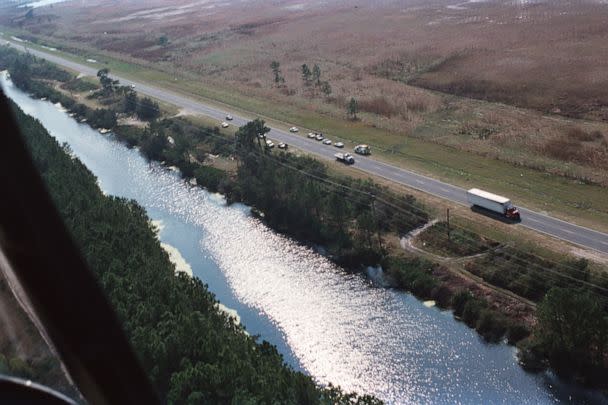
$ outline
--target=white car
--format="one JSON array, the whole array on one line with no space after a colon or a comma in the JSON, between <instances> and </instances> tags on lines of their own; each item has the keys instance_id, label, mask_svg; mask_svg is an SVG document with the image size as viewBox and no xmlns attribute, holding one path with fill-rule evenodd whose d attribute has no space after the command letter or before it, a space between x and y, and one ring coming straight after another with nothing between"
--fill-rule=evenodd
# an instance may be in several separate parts
<instances>
[{"instance_id":1,"label":"white car","mask_svg":"<svg viewBox=\"0 0 608 405\"><path fill-rule=\"evenodd\" d=\"M288 147L289 146L285 143L282 142L280 143L276 146L280 149L287 149Z\"/></svg>"},{"instance_id":2,"label":"white car","mask_svg":"<svg viewBox=\"0 0 608 405\"><path fill-rule=\"evenodd\" d=\"M325 139L324 141L323 139L323 144L326 145L331 145L332 143L333 142L329 139Z\"/></svg>"},{"instance_id":3,"label":"white car","mask_svg":"<svg viewBox=\"0 0 608 405\"><path fill-rule=\"evenodd\" d=\"M315 138L317 141L321 141L325 138L324 137L323 135L319 133L319 135L318 133Z\"/></svg>"},{"instance_id":4,"label":"white car","mask_svg":"<svg viewBox=\"0 0 608 405\"><path fill-rule=\"evenodd\" d=\"M342 142L336 142L335 141L334 146L338 148L342 148L344 147L344 143Z\"/></svg>"},{"instance_id":5,"label":"white car","mask_svg":"<svg viewBox=\"0 0 608 405\"><path fill-rule=\"evenodd\" d=\"M308 138L312 138L311 139L315 138L317 134L312 132L309 132L308 134Z\"/></svg>"},{"instance_id":6,"label":"white car","mask_svg":"<svg viewBox=\"0 0 608 405\"><path fill-rule=\"evenodd\" d=\"M226 122L222 122L221 125L222 128L228 128L229 126L230 125Z\"/></svg>"},{"instance_id":7,"label":"white car","mask_svg":"<svg viewBox=\"0 0 608 405\"><path fill-rule=\"evenodd\" d=\"M273 142L270 140L266 140L266 147L269 148L273 148L275 146Z\"/></svg>"},{"instance_id":8,"label":"white car","mask_svg":"<svg viewBox=\"0 0 608 405\"><path fill-rule=\"evenodd\" d=\"M289 130L290 132L295 133L299 131L299 129L298 128L294 126L295 127L291 127Z\"/></svg>"},{"instance_id":9,"label":"white car","mask_svg":"<svg viewBox=\"0 0 608 405\"><path fill-rule=\"evenodd\" d=\"M227 115L226 115L225 119L229 121L233 120L233 117L229 114Z\"/></svg>"}]
</instances>

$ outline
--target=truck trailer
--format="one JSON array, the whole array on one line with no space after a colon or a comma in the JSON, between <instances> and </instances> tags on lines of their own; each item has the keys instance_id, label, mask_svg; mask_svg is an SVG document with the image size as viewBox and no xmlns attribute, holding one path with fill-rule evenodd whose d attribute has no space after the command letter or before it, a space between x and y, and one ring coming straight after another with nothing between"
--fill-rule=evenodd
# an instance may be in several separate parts
<instances>
[{"instance_id":1,"label":"truck trailer","mask_svg":"<svg viewBox=\"0 0 608 405\"><path fill-rule=\"evenodd\" d=\"M480 207L492 211L512 220L520 220L520 214L517 208L513 206L511 202L508 198L504 197L478 189L474 188L467 191L467 201L474 207Z\"/></svg>"}]
</instances>

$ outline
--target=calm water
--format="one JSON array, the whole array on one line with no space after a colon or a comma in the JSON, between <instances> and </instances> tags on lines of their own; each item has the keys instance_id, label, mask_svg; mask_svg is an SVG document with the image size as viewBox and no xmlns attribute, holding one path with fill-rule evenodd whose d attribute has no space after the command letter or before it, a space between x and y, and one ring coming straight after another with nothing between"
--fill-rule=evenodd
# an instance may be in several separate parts
<instances>
[{"instance_id":1,"label":"calm water","mask_svg":"<svg viewBox=\"0 0 608 405\"><path fill-rule=\"evenodd\" d=\"M427 307L408 294L376 287L362 276L348 274L311 250L273 232L251 216L248 208L242 205L226 206L222 197L187 185L176 172L145 161L138 153L74 120L51 103L34 100L14 87L2 76L2 83L8 95L27 113L37 118L59 142L68 142L74 152L98 178L100 186L106 193L135 199L146 208L151 217L162 222L161 240L177 248L190 264L195 275L202 279L226 306L237 310L247 330L275 344L291 365L310 374L323 383L332 382L350 390L374 394L390 403L488 404L492 403L541 404L562 402L601 403L599 396L559 382L550 374L528 374L516 364L514 349L508 346L485 344L474 331L454 320L450 312Z\"/></svg>"}]
</instances>

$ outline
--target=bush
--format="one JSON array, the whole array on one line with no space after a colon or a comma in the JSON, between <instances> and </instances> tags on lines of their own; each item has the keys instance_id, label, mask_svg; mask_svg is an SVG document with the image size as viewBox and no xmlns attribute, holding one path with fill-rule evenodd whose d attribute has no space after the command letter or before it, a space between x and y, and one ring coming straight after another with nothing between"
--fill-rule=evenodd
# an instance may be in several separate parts
<instances>
[{"instance_id":1,"label":"bush","mask_svg":"<svg viewBox=\"0 0 608 405\"><path fill-rule=\"evenodd\" d=\"M157 135L152 135L146 138L141 144L140 150L148 159L160 161L164 158L163 151L167 146L168 142L166 137L162 134L155 134Z\"/></svg>"},{"instance_id":2,"label":"bush","mask_svg":"<svg viewBox=\"0 0 608 405\"><path fill-rule=\"evenodd\" d=\"M387 265L387 273L395 282L397 286L411 292L416 295L425 298L430 298L433 290L437 285L437 281L431 273L436 265L423 259L417 257L415 258L394 258L390 259Z\"/></svg>"},{"instance_id":3,"label":"bush","mask_svg":"<svg viewBox=\"0 0 608 405\"><path fill-rule=\"evenodd\" d=\"M194 176L199 184L205 187L211 191L216 192L220 189L220 185L222 184L226 177L226 173L219 169L213 167L207 166L200 166L194 170Z\"/></svg>"},{"instance_id":4,"label":"bush","mask_svg":"<svg viewBox=\"0 0 608 405\"><path fill-rule=\"evenodd\" d=\"M488 309L482 309L479 314L479 318L476 324L476 330L487 340L491 342L497 342L505 335L507 328L506 321L504 317L495 311Z\"/></svg>"},{"instance_id":5,"label":"bush","mask_svg":"<svg viewBox=\"0 0 608 405\"><path fill-rule=\"evenodd\" d=\"M99 109L91 110L93 109L88 109L86 114L86 118L89 124L94 127L99 128L104 128L111 129L115 127L117 122L116 112L106 109Z\"/></svg>"},{"instance_id":6,"label":"bush","mask_svg":"<svg viewBox=\"0 0 608 405\"><path fill-rule=\"evenodd\" d=\"M75 78L65 83L62 87L67 90L77 92L86 92L99 89L99 86L95 84L88 81L77 78Z\"/></svg>"},{"instance_id":7,"label":"bush","mask_svg":"<svg viewBox=\"0 0 608 405\"><path fill-rule=\"evenodd\" d=\"M160 116L160 109L159 104L149 98L145 97L141 99L137 104L136 113L138 117L142 120L148 121L152 121Z\"/></svg>"},{"instance_id":8,"label":"bush","mask_svg":"<svg viewBox=\"0 0 608 405\"><path fill-rule=\"evenodd\" d=\"M599 298L586 291L567 288L552 288L546 295L538 307L538 323L534 333L534 341L548 357L550 363L558 372L579 374L582 379L595 378L596 372L603 369L604 377L608 371L608 360L605 355L608 344L608 318Z\"/></svg>"},{"instance_id":9,"label":"bush","mask_svg":"<svg viewBox=\"0 0 608 405\"><path fill-rule=\"evenodd\" d=\"M133 126L128 125L124 126L118 126L114 128L114 132L119 140L123 142L130 148L131 148L139 144L144 140L147 135L146 131L144 129Z\"/></svg>"},{"instance_id":10,"label":"bush","mask_svg":"<svg viewBox=\"0 0 608 405\"><path fill-rule=\"evenodd\" d=\"M485 302L476 298L474 298L469 300L465 303L462 315L462 319L467 325L471 327L475 327L483 309L487 308Z\"/></svg>"},{"instance_id":11,"label":"bush","mask_svg":"<svg viewBox=\"0 0 608 405\"><path fill-rule=\"evenodd\" d=\"M524 326L520 324L510 323L507 328L507 339L510 344L516 344L526 338L530 335L530 331Z\"/></svg>"},{"instance_id":12,"label":"bush","mask_svg":"<svg viewBox=\"0 0 608 405\"><path fill-rule=\"evenodd\" d=\"M457 317L462 317L464 310L465 306L469 300L475 299L469 291L463 290L460 291L452 297L452 305L454 313Z\"/></svg>"}]
</instances>

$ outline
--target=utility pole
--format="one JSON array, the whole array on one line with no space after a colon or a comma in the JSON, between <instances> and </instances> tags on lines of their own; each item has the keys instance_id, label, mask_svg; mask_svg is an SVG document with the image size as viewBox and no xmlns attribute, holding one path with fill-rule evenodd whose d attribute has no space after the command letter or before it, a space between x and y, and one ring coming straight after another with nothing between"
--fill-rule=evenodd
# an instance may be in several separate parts
<instances>
[{"instance_id":1,"label":"utility pole","mask_svg":"<svg viewBox=\"0 0 608 405\"><path fill-rule=\"evenodd\" d=\"M450 210L451 209L447 208L447 233L448 241L452 240L450 238L451 235L450 234Z\"/></svg>"}]
</instances>

